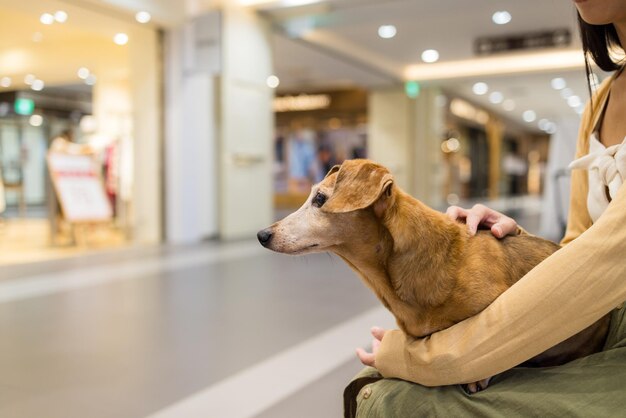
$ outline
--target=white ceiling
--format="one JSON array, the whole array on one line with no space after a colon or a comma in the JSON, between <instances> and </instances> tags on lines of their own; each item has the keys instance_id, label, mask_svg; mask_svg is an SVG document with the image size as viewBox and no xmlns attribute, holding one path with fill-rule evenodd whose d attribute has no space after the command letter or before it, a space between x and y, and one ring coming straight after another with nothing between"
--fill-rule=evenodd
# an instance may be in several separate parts
<instances>
[{"instance_id":1,"label":"white ceiling","mask_svg":"<svg viewBox=\"0 0 626 418\"><path fill-rule=\"evenodd\" d=\"M475 39L484 36L514 35L528 32L568 28L572 37L572 45L567 49L580 51L575 10L572 2L563 0L330 0L306 6L288 8L280 7L280 2L262 11L274 24L275 71L281 80L280 91L307 91L324 88L359 87L370 89L383 88L399 84L406 80L407 68L413 65L428 65L421 62L420 53L426 49L437 49L440 54L439 66L447 62L457 66L477 60L472 47ZM573 65L564 63L563 68L535 73L510 73L430 81L447 91L460 95L536 131L537 123L527 123L522 120L522 112L529 109L537 112L537 120L544 118L556 120L576 114L550 85L551 78L564 77L570 89L584 101L589 96L583 68L578 62ZM516 109L508 112L499 105L490 104L487 96L475 96L470 89L477 81L487 82L491 91L499 91L507 98L515 101ZM382 39L377 34L378 27L384 24L394 24L398 32L394 39ZM512 21L505 25L495 25L491 19L493 12L507 10L512 14Z\"/></svg>"},{"instance_id":2,"label":"white ceiling","mask_svg":"<svg viewBox=\"0 0 626 418\"><path fill-rule=\"evenodd\" d=\"M275 70L281 81L280 91L292 92L355 87L374 89L400 85L407 78L406 71L411 65L428 66L420 61L420 53L427 48L439 49L441 64L464 68L463 63L474 62L473 43L478 36L506 35L545 29L569 28L573 38L572 50L580 50L573 3L565 0L308 0L314 4L298 7L283 7L285 0L267 0L270 4L261 11L275 27L273 38ZM28 72L45 71L50 85L72 81L78 66L98 67L108 62L120 62L120 69L128 59L127 51L111 43L112 34L121 30L138 30L133 18L134 11L145 9L153 14L156 24L167 26L177 25L196 8L214 0L19 0L0 0L0 76L11 75L18 81ZM575 69L564 65L564 69L532 74L524 73L489 75L430 81L423 84L436 84L445 90L465 97L521 123L521 113L527 109L535 110L539 119L544 118L554 120L576 114L548 84L553 77L562 76L575 93L584 101L588 96L583 67ZM500 91L505 98L515 100L516 110L509 112L488 102L487 96L475 96L470 89L475 81L488 82L491 91ZM42 26L38 21L40 14L62 8L70 11L70 18L65 25ZM395 38L386 40L377 37L377 28L383 24L394 24L399 31ZM492 13L499 10L508 10L513 20L507 25L498 26L491 22ZM42 31L43 43L32 43L32 33ZM22 62L22 67L15 69L15 62ZM536 123L527 126L536 129Z\"/></svg>"}]
</instances>

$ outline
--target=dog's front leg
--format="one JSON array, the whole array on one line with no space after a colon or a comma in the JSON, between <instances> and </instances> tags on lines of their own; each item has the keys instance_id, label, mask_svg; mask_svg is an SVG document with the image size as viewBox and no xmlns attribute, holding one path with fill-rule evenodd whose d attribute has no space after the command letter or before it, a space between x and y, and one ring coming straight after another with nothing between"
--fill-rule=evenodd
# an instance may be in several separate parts
<instances>
[{"instance_id":1,"label":"dog's front leg","mask_svg":"<svg viewBox=\"0 0 626 418\"><path fill-rule=\"evenodd\" d=\"M491 379L491 377L475 382L469 383L465 385L463 385L466 392L470 394L473 394L483 390L487 388Z\"/></svg>"}]
</instances>

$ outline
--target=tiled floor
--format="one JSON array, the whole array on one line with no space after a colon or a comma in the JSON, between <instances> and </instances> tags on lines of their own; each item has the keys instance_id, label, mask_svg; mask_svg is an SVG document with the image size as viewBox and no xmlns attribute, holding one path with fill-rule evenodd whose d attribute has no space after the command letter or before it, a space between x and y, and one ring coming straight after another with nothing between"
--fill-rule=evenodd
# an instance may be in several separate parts
<instances>
[{"instance_id":1,"label":"tiled floor","mask_svg":"<svg viewBox=\"0 0 626 418\"><path fill-rule=\"evenodd\" d=\"M243 417L278 418L339 417L342 413L342 390L347 381L362 368L354 355L354 347L369 344L368 327L374 324L388 326L393 321L357 277L340 259L324 254L292 257L271 253L253 241L227 244L210 243L186 248L151 247L0 269L0 417L155 417ZM522 213L522 224L533 231L537 213Z\"/></svg>"}]
</instances>

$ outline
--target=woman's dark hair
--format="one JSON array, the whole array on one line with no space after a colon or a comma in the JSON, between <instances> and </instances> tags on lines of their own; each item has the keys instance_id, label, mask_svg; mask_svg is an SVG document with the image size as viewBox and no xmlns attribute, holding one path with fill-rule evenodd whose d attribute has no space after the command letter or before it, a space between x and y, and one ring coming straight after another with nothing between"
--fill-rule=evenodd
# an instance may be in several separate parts
<instances>
[{"instance_id":1,"label":"woman's dark hair","mask_svg":"<svg viewBox=\"0 0 626 418\"><path fill-rule=\"evenodd\" d=\"M622 64L614 62L610 55L610 51L616 47L623 49L616 30L613 24L595 25L587 23L581 18L580 13L577 13L581 39L585 56L585 62L587 78L589 82L589 90L591 95L592 72L589 60L589 56L591 56L596 65L603 70L608 72L620 69Z\"/></svg>"}]
</instances>

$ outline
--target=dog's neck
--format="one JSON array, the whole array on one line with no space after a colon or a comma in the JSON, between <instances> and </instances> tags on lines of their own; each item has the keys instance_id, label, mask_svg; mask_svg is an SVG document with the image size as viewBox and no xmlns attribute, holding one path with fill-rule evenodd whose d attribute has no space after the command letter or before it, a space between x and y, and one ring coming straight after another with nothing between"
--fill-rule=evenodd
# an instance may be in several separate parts
<instances>
[{"instance_id":1,"label":"dog's neck","mask_svg":"<svg viewBox=\"0 0 626 418\"><path fill-rule=\"evenodd\" d=\"M455 285L455 276L453 267L458 261L467 235L460 225L448 219L445 215L430 208L402 191L398 190L394 204L386 211L383 222L393 239L393 249L389 262L388 271L398 295L406 302L433 308L444 303Z\"/></svg>"},{"instance_id":2,"label":"dog's neck","mask_svg":"<svg viewBox=\"0 0 626 418\"><path fill-rule=\"evenodd\" d=\"M417 200L398 190L399 194L380 220L372 211L368 229L371 233L363 235L346 245L337 248L333 251L346 261L362 278L365 283L378 297L381 301L396 317L400 326L409 334L417 336L427 335L444 326L430 322L432 312L445 302L455 286L455 277L450 273L460 254L465 239L460 226L448 220L444 215L429 208Z\"/></svg>"}]
</instances>

